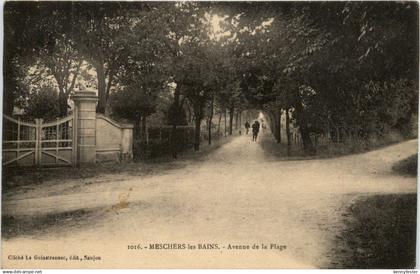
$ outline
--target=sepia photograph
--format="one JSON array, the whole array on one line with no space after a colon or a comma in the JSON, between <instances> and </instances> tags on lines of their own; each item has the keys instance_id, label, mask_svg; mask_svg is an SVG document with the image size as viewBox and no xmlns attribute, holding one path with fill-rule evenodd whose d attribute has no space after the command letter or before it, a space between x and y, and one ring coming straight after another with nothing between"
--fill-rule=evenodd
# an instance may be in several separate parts
<instances>
[{"instance_id":1,"label":"sepia photograph","mask_svg":"<svg viewBox=\"0 0 420 274\"><path fill-rule=\"evenodd\" d=\"M1 219L1 269L416 269L419 76L419 3L413 1L57 1L4 1L3 8Z\"/></svg>"}]
</instances>

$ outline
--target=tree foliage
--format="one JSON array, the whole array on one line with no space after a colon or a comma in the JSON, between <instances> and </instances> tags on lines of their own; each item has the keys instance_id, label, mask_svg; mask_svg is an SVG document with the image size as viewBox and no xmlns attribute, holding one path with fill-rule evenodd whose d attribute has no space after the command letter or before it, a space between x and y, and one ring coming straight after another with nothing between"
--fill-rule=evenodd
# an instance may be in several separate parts
<instances>
[{"instance_id":1,"label":"tree foliage","mask_svg":"<svg viewBox=\"0 0 420 274\"><path fill-rule=\"evenodd\" d=\"M299 128L305 151L314 152L311 136L315 134L327 135L336 142L348 138L367 138L394 130L408 134L413 115L417 115L418 91L418 4L411 2L162 2L118 2L98 3L76 2L43 2L23 3L7 2L5 8L5 101L15 103L17 98L26 96L20 87L25 69L37 66L54 77L59 92L62 111L70 92L74 90L76 80L94 74L99 98L97 111L103 113L109 105L115 115L136 121L156 111L163 111L175 132L176 126L185 123L185 108L191 109L195 121L197 150L202 119L213 117L214 111L229 112L231 124L235 113L245 109L263 109L275 121L274 135L280 139L279 126L280 117L284 112ZM3 108L9 115L14 105ZM79 70L84 61L86 65L85 71Z\"/></svg>"},{"instance_id":2,"label":"tree foliage","mask_svg":"<svg viewBox=\"0 0 420 274\"><path fill-rule=\"evenodd\" d=\"M25 117L29 119L43 119L47 121L51 120L58 117L60 111L59 106L58 96L56 92L53 88L47 86L43 87L41 87L30 94L27 101L25 102L24 107L25 113Z\"/></svg>"}]
</instances>

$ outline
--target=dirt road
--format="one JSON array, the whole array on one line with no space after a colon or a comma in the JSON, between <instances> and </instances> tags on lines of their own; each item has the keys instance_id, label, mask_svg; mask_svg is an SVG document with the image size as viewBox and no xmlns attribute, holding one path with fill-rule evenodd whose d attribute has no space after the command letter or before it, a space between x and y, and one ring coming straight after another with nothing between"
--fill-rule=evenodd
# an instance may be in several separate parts
<instances>
[{"instance_id":1,"label":"dirt road","mask_svg":"<svg viewBox=\"0 0 420 274\"><path fill-rule=\"evenodd\" d=\"M168 171L161 175L140 178L123 174L103 177L104 183L99 180L76 190L60 189L60 185L54 186L54 195L40 195L44 190L47 194L51 189L38 190L37 195L31 194L7 195L3 205L3 215L19 217L27 215L42 216L82 210L78 216L71 216L48 225L40 224L35 235L21 235L3 241L3 265L7 267L27 266L100 268L105 267L265 267L305 268L329 266L330 260L330 251L335 237L343 225L342 221L344 209L360 196L382 193L416 193L416 179L396 175L391 172L392 164L417 152L417 141L409 141L367 153L330 159L297 161L278 161L265 153L258 143L251 142L251 136L241 136L228 143L202 161L181 169ZM42 261L8 260L9 254L54 255L92 255L101 256L101 261ZM155 243L217 244L219 249L181 250L150 250L150 245ZM251 250L228 250L229 245L250 245ZM142 247L143 249L129 249L129 245ZM251 249L255 243L260 249Z\"/></svg>"}]
</instances>

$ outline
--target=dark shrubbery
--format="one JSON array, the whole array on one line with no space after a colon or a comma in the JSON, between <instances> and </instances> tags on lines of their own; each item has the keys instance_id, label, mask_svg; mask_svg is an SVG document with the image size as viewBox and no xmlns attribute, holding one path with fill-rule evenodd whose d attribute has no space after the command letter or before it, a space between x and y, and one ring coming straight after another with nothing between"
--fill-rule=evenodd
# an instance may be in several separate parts
<instances>
[{"instance_id":1,"label":"dark shrubbery","mask_svg":"<svg viewBox=\"0 0 420 274\"><path fill-rule=\"evenodd\" d=\"M190 150L194 149L194 137L195 131L194 127L188 126L178 126L177 131L176 144L174 148L172 145L172 127L168 126L163 127L151 127L147 129L148 135L147 139L140 139L134 140L133 151L134 161L149 159L153 159L170 156L175 148L178 154ZM200 138L203 143L208 142L208 132L202 129ZM212 131L212 140L217 142L223 136L216 131Z\"/></svg>"},{"instance_id":2,"label":"dark shrubbery","mask_svg":"<svg viewBox=\"0 0 420 274\"><path fill-rule=\"evenodd\" d=\"M145 140L135 140L133 150L134 160L150 159L162 157L170 155L173 151L173 149L176 149L178 153L191 149L194 145L194 129L191 127L186 127L177 127L176 146L172 148L172 127L150 128L148 130L148 138Z\"/></svg>"},{"instance_id":3,"label":"dark shrubbery","mask_svg":"<svg viewBox=\"0 0 420 274\"><path fill-rule=\"evenodd\" d=\"M417 175L418 163L418 154L414 154L414 155L402 160L393 166L393 170L398 173L404 175L416 176Z\"/></svg>"},{"instance_id":4,"label":"dark shrubbery","mask_svg":"<svg viewBox=\"0 0 420 274\"><path fill-rule=\"evenodd\" d=\"M25 113L25 118L29 120L37 118L42 118L47 121L57 117L59 117L59 106L58 95L54 89L48 86L44 86L30 94L24 107Z\"/></svg>"},{"instance_id":5,"label":"dark shrubbery","mask_svg":"<svg viewBox=\"0 0 420 274\"><path fill-rule=\"evenodd\" d=\"M391 195L379 195L359 200L348 209L348 218L345 219L346 227L337 238L338 243L334 246L345 246L338 251L335 249L335 258L333 267L346 268L356 268L360 269L371 268L383 269L388 268L396 269L401 268L415 268L416 246L416 218L417 198L416 194L409 194L397 195L393 194Z\"/></svg>"}]
</instances>

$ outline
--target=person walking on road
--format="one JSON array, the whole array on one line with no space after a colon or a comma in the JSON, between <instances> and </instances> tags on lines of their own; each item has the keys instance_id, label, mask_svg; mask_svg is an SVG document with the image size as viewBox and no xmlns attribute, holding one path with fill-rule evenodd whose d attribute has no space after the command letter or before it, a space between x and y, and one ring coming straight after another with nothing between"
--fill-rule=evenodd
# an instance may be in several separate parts
<instances>
[{"instance_id":1,"label":"person walking on road","mask_svg":"<svg viewBox=\"0 0 420 274\"><path fill-rule=\"evenodd\" d=\"M256 142L257 140L258 135L260 127L260 125L258 121L255 121L252 126L253 140L254 141Z\"/></svg>"},{"instance_id":2,"label":"person walking on road","mask_svg":"<svg viewBox=\"0 0 420 274\"><path fill-rule=\"evenodd\" d=\"M248 134L250 126L249 122L247 120L245 124L246 134Z\"/></svg>"}]
</instances>

